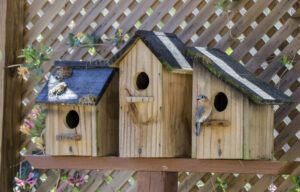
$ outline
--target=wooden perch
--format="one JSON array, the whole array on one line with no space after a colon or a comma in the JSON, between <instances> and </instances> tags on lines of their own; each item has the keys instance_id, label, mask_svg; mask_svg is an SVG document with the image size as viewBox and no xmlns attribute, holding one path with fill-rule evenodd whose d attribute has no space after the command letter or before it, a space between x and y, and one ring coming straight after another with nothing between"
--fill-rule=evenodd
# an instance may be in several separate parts
<instances>
[{"instance_id":1,"label":"wooden perch","mask_svg":"<svg viewBox=\"0 0 300 192\"><path fill-rule=\"evenodd\" d=\"M130 103L145 102L153 102L154 98L153 100L153 97L150 96L150 97L143 96L139 97L135 96L128 96L127 98L126 96L126 101Z\"/></svg>"},{"instance_id":2,"label":"wooden perch","mask_svg":"<svg viewBox=\"0 0 300 192\"><path fill-rule=\"evenodd\" d=\"M225 120L209 120L202 123L203 126L216 126L227 127L231 125L230 122L231 121Z\"/></svg>"},{"instance_id":3,"label":"wooden perch","mask_svg":"<svg viewBox=\"0 0 300 192\"><path fill-rule=\"evenodd\" d=\"M76 134L70 133L62 133L57 135L56 136L56 140L60 141L65 140L73 140L77 141L82 139L82 135L77 134L75 133Z\"/></svg>"}]
</instances>

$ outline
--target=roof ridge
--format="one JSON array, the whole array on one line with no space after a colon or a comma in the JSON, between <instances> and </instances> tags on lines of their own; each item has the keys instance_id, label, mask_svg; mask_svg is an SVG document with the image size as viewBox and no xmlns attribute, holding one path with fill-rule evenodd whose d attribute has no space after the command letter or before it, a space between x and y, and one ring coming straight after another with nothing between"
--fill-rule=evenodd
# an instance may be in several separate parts
<instances>
[{"instance_id":1,"label":"roof ridge","mask_svg":"<svg viewBox=\"0 0 300 192\"><path fill-rule=\"evenodd\" d=\"M54 66L57 67L63 67L80 68L84 68L82 69L91 68L102 68L109 67L108 62L108 60L83 60L79 61L69 60L55 60L54 62Z\"/></svg>"}]
</instances>

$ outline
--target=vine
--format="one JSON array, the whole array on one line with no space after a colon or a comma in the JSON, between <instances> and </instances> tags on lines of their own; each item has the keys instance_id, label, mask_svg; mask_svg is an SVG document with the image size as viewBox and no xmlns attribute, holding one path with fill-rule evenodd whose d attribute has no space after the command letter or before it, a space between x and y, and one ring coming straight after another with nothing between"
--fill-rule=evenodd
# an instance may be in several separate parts
<instances>
[{"instance_id":1,"label":"vine","mask_svg":"<svg viewBox=\"0 0 300 192\"><path fill-rule=\"evenodd\" d=\"M19 75L21 79L27 80L32 72L34 74L38 77L42 76L43 71L41 67L42 64L46 61L50 60L50 55L51 55L53 51L51 48L42 44L37 48L33 47L32 45L28 45L26 48L22 49L22 53L17 57L22 58L23 58L25 62L24 64L20 64L9 66L11 67L18 66L18 75Z\"/></svg>"},{"instance_id":2,"label":"vine","mask_svg":"<svg viewBox=\"0 0 300 192\"><path fill-rule=\"evenodd\" d=\"M288 192L300 192L300 176L291 176L291 180L294 185Z\"/></svg>"},{"instance_id":3,"label":"vine","mask_svg":"<svg viewBox=\"0 0 300 192\"><path fill-rule=\"evenodd\" d=\"M95 56L97 54L101 56L101 54L97 52L96 46L101 46L105 44L112 44L119 48L129 37L127 34L124 34L122 29L117 29L113 36L108 38L101 39L101 37L96 35L86 34L82 32L80 32L76 34L72 33L69 33L68 38L69 42L68 44L73 48L81 48L79 47L87 48L89 53L91 56Z\"/></svg>"},{"instance_id":4,"label":"vine","mask_svg":"<svg viewBox=\"0 0 300 192\"><path fill-rule=\"evenodd\" d=\"M216 9L227 10L225 9L230 10L233 6L234 8L235 3L239 1L240 0L220 0L216 3L215 8Z\"/></svg>"},{"instance_id":5,"label":"vine","mask_svg":"<svg viewBox=\"0 0 300 192\"><path fill-rule=\"evenodd\" d=\"M35 105L33 108L23 121L23 122L20 127L20 131L24 134L28 136L30 136L32 142L34 143L37 148L38 149L44 151L44 144L43 135L43 131L45 127L45 121L46 113L44 108L43 108L39 105Z\"/></svg>"},{"instance_id":6,"label":"vine","mask_svg":"<svg viewBox=\"0 0 300 192\"><path fill-rule=\"evenodd\" d=\"M219 177L217 177L216 180L216 191L219 192L226 192L226 190L228 187L228 185L226 181L224 181Z\"/></svg>"},{"instance_id":7,"label":"vine","mask_svg":"<svg viewBox=\"0 0 300 192\"><path fill-rule=\"evenodd\" d=\"M13 191L16 192L30 192L35 191L36 188L39 182L40 175L40 171L36 170L33 170L30 164L26 161L22 163L21 163L19 171L14 179L14 186Z\"/></svg>"},{"instance_id":8,"label":"vine","mask_svg":"<svg viewBox=\"0 0 300 192\"><path fill-rule=\"evenodd\" d=\"M71 170L68 174L68 172L64 170L61 172L63 173L59 172L59 176L57 184L51 191L52 192L62 192L69 191L69 189L73 192L80 192L80 187L89 181L89 175L82 173L81 173L78 171L72 172ZM62 183L61 185L59 184Z\"/></svg>"}]
</instances>

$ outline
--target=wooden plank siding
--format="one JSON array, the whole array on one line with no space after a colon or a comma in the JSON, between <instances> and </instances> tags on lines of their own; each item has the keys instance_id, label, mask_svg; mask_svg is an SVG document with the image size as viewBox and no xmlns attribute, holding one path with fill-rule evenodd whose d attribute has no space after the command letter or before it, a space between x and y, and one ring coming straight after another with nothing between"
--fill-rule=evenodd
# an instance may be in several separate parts
<instances>
[{"instance_id":1,"label":"wooden plank siding","mask_svg":"<svg viewBox=\"0 0 300 192\"><path fill-rule=\"evenodd\" d=\"M191 88L192 84L192 76L172 73L163 67L159 60L155 57L142 41L138 40L138 42L134 45L123 59L119 62L120 74L120 114L121 118L120 123L120 157L169 157L188 156L190 152L189 125L190 120L191 106L190 100L192 92ZM149 86L144 90L138 90L136 86L137 75L142 72L148 73L149 79ZM141 102L131 102L137 97L152 98Z\"/></svg>"},{"instance_id":2,"label":"wooden plank siding","mask_svg":"<svg viewBox=\"0 0 300 192\"><path fill-rule=\"evenodd\" d=\"M97 106L96 109L96 116L97 120L96 133L97 143L96 150L98 156L118 155L119 149L119 141L118 143L119 137L119 115L118 111L119 105L119 97L118 93L119 87L119 76L118 72L115 72L114 76Z\"/></svg>"},{"instance_id":3,"label":"wooden plank siding","mask_svg":"<svg viewBox=\"0 0 300 192\"><path fill-rule=\"evenodd\" d=\"M92 135L92 106L78 106L52 105L48 105L48 108L46 122L47 126L46 133L46 154L53 155L73 155L77 156L79 155L88 156L92 156L92 151L94 146L92 146L92 141L95 139L96 135ZM69 111L73 110L77 112L79 116L79 125L74 129L69 128L66 122L66 117ZM57 140L57 136L61 134L77 134L81 136L81 140Z\"/></svg>"},{"instance_id":4,"label":"wooden plank siding","mask_svg":"<svg viewBox=\"0 0 300 192\"><path fill-rule=\"evenodd\" d=\"M193 119L192 123L193 127L192 131L193 141L193 151L194 149L193 157L204 159L243 159L243 150L242 146L244 145L243 132L243 125L244 121L243 110L244 112L243 102L248 100L248 98L230 86L220 80L201 66L194 66L193 82L194 86L193 98ZM206 95L210 100L213 109L209 119L212 120L226 120L230 122L230 126L203 126L199 137L195 136L194 117L198 108L196 101L197 95ZM224 111L218 112L214 106L214 97L220 92L224 92L228 99L228 105Z\"/></svg>"}]
</instances>

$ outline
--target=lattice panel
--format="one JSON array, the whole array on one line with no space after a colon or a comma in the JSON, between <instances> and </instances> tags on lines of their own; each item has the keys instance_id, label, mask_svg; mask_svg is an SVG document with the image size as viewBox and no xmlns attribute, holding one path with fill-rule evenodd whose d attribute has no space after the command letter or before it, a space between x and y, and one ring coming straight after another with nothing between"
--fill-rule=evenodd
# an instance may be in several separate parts
<instances>
[{"instance_id":1,"label":"lattice panel","mask_svg":"<svg viewBox=\"0 0 300 192\"><path fill-rule=\"evenodd\" d=\"M52 47L55 51L53 55L53 59L92 59L85 49L71 49L67 44L67 37L70 32L84 32L97 34L104 38L112 36L119 27L130 36L138 29L155 30L176 33L187 45L215 47L227 52L240 61L252 72L264 80L275 86L288 95L292 97L295 103L282 107L274 106L276 113L274 132L275 141L274 158L281 160L300 160L300 129L298 125L300 121L300 105L296 103L300 101L300 59L300 18L292 17L300 9L300 2L296 0L242 0L230 11L215 10L215 5L219 0L72 0L27 0L25 38L26 44L37 44L41 42ZM277 186L279 191L286 191L291 185L290 181L281 176L223 174L199 173L179 173L179 191L212 191L217 175L229 183L229 191L265 191L272 182ZM91 171L92 181L82 188L87 191L94 191L99 188L103 191L135 191L135 185L127 181L135 176L134 172ZM40 87L35 87L30 79L26 84L23 100L25 114L32 105L35 93L39 91ZM118 48L110 45L107 49L101 51L104 57L108 57L117 52ZM291 67L287 67L281 64L282 55L289 56L295 64ZM43 188L53 186L55 182L55 175L51 175ZM103 178L108 175L112 175L114 183L105 183ZM51 67L51 61L43 66L46 73ZM294 174L300 174L300 170L296 169Z\"/></svg>"}]
</instances>

